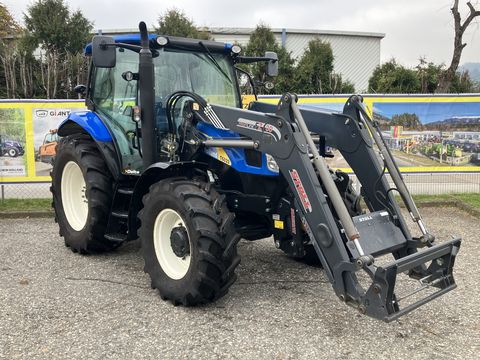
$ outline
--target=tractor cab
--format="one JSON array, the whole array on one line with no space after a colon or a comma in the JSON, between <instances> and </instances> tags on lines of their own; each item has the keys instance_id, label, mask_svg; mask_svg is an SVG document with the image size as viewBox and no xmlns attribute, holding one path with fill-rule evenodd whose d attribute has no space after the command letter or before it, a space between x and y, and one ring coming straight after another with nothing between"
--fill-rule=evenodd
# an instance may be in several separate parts
<instances>
[{"instance_id":1,"label":"tractor cab","mask_svg":"<svg viewBox=\"0 0 480 360\"><path fill-rule=\"evenodd\" d=\"M153 61L153 112L155 139L154 143L156 159L161 161L168 159L161 144L164 139L179 137L184 105L188 98L183 98L172 106L171 114L167 114L167 101L171 95L180 91L185 91L198 94L209 103L238 108L242 108L242 99L239 83L239 78L252 84L253 90L253 79L243 71L234 67L238 63L247 63L257 61L267 62L267 71L270 76L275 76L278 68L276 53L267 53L265 57L256 58L240 56L240 46L224 43L166 36L150 35L148 39ZM86 87L80 87L81 91L86 91L87 105L99 115L113 133L117 148L121 156L122 168L132 172L140 173L143 168L141 137L142 125L140 121L135 121L135 111L142 108L139 81L139 57L141 39L139 34L112 37L96 36L96 40L85 47L85 55L93 57L90 75L90 84ZM105 47L107 43L113 45L109 51L95 51L94 46Z\"/></svg>"}]
</instances>

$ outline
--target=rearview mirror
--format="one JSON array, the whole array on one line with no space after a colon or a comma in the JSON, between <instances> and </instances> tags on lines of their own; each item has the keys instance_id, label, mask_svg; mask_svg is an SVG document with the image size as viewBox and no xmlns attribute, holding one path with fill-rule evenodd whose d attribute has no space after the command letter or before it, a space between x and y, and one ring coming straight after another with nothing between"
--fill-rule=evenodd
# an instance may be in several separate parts
<instances>
[{"instance_id":1,"label":"rearview mirror","mask_svg":"<svg viewBox=\"0 0 480 360\"><path fill-rule=\"evenodd\" d=\"M92 57L94 66L100 68L111 68L115 66L116 62L116 53L115 42L113 38L109 36L97 35L93 37L92 44Z\"/></svg>"},{"instance_id":2,"label":"rearview mirror","mask_svg":"<svg viewBox=\"0 0 480 360\"><path fill-rule=\"evenodd\" d=\"M86 90L86 86L82 84L78 84L80 85L76 85L74 89L74 92L80 95L84 95L84 94Z\"/></svg>"},{"instance_id":3,"label":"rearview mirror","mask_svg":"<svg viewBox=\"0 0 480 360\"><path fill-rule=\"evenodd\" d=\"M277 53L269 51L265 52L265 58L268 58L266 74L271 77L274 77L278 76L278 57Z\"/></svg>"}]
</instances>

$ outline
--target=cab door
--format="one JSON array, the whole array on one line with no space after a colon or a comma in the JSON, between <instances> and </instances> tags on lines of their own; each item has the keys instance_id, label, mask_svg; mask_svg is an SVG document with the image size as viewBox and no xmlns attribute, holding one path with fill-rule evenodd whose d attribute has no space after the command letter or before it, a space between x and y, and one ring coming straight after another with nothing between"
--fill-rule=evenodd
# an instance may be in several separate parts
<instances>
[{"instance_id":1,"label":"cab door","mask_svg":"<svg viewBox=\"0 0 480 360\"><path fill-rule=\"evenodd\" d=\"M142 161L138 147L138 142L136 124L132 118L133 107L138 104L138 87L137 80L131 79L125 75L128 71L136 75L138 72L139 54L128 49L116 48L116 65L112 68L93 68L91 84L89 95L90 100L93 104L97 114L104 122L110 130L115 141L117 150L121 159L122 172L130 174L142 171Z\"/></svg>"}]
</instances>

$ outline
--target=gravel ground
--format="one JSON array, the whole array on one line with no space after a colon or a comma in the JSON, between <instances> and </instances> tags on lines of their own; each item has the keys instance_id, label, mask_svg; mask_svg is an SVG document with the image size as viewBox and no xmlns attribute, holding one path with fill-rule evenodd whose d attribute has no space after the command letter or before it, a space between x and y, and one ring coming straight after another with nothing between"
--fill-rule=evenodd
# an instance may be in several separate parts
<instances>
[{"instance_id":1,"label":"gravel ground","mask_svg":"<svg viewBox=\"0 0 480 360\"><path fill-rule=\"evenodd\" d=\"M480 253L475 234L480 233L480 222L466 213L450 208L432 209L422 209L428 225L439 238L448 239L453 233L464 239L456 264L455 272L458 288L397 321L388 324L362 316L357 311L342 304L335 296L322 270L304 265L288 258L274 248L271 240L240 243L238 248L243 260L237 271L239 277L227 296L210 305L197 308L173 307L170 303L162 301L149 286L149 278L142 272L143 265L137 241L130 243L112 254L99 256L80 256L67 249L57 235L57 227L51 219L34 219L0 220L0 354L0 358L49 359L83 358L87 359L192 358L262 358L286 359L295 358L364 359L407 359L477 359L480 348L479 276L478 260Z\"/></svg>"}]
</instances>

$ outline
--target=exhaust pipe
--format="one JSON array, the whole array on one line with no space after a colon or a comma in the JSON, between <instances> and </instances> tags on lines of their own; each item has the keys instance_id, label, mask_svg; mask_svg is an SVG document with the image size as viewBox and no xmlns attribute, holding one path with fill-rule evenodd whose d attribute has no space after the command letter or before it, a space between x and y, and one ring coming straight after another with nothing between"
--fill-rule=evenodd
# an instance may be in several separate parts
<instances>
[{"instance_id":1,"label":"exhaust pipe","mask_svg":"<svg viewBox=\"0 0 480 360\"><path fill-rule=\"evenodd\" d=\"M148 168L149 166L157 161L157 140L154 113L154 104L155 100L154 89L154 70L151 50L150 50L148 33L146 24L143 21L139 23L139 29L141 37L141 49L139 53L139 81L140 99L141 121L141 127L142 149L144 169Z\"/></svg>"}]
</instances>

